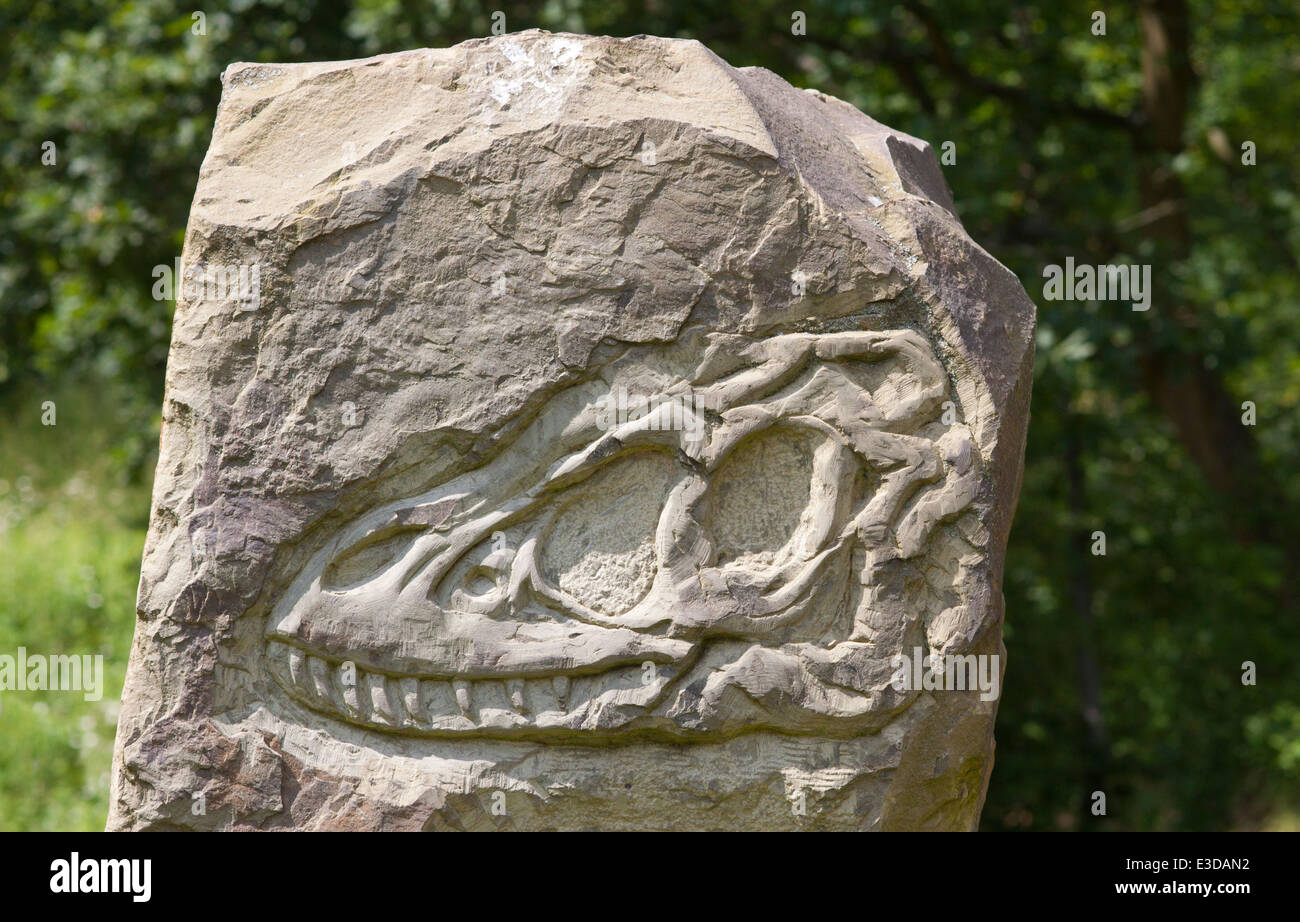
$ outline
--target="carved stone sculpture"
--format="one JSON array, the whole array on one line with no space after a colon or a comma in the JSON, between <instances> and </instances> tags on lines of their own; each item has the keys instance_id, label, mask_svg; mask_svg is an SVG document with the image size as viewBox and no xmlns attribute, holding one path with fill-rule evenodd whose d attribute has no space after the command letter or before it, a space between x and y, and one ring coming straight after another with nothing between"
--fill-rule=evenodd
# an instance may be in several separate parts
<instances>
[{"instance_id":1,"label":"carved stone sculpture","mask_svg":"<svg viewBox=\"0 0 1300 922\"><path fill-rule=\"evenodd\" d=\"M996 689L1001 679L1001 563L1020 478L1032 356L1033 307L1014 277L966 237L929 148L820 93L796 90L765 70L732 68L693 41L575 37L536 31L347 63L231 66L185 240L186 278L214 272L258 281L255 293L194 286L178 298L154 504L116 758L110 828L503 829L970 829L976 825L992 763ZM913 681L928 656L980 664L994 689Z\"/></svg>"}]
</instances>

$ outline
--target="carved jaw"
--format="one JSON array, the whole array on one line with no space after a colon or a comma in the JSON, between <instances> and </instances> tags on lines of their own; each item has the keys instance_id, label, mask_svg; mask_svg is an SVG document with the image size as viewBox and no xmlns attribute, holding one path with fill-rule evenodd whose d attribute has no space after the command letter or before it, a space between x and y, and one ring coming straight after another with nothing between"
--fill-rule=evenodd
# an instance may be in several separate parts
<instances>
[{"instance_id":1,"label":"carved jaw","mask_svg":"<svg viewBox=\"0 0 1300 922\"><path fill-rule=\"evenodd\" d=\"M882 602L868 591L873 563L900 556L892 528L913 491L972 469L962 426L940 446L898 430L930 417L945 390L942 370L918 336L902 333L798 335L757 344L745 367L703 387L706 410L673 429L658 410L610 429L597 425L590 401L562 396L496 459L426 494L379 509L344 530L317 554L269 618L265 660L270 674L290 697L314 710L373 729L434 736L650 732L692 736L763 726L846 734L881 726L914 696L890 687L892 653L901 648L908 613L893 632L874 632L863 612ZM845 362L894 359L904 372L882 378L901 395L911 417L880 412ZM964 494L938 507L949 516L969 502ZM911 526L909 546L934 522Z\"/></svg>"},{"instance_id":2,"label":"carved jaw","mask_svg":"<svg viewBox=\"0 0 1300 922\"><path fill-rule=\"evenodd\" d=\"M359 668L347 671L341 662L303 652L302 648L273 640L267 644L266 661L273 675L292 697L316 710L350 722L381 729L396 729L425 735L506 734L531 730L612 730L626 724L655 704L678 671L674 666L659 667L652 675L640 664L613 665L593 673L555 671L535 677L507 676L508 670L491 677L435 679L396 675Z\"/></svg>"}]
</instances>

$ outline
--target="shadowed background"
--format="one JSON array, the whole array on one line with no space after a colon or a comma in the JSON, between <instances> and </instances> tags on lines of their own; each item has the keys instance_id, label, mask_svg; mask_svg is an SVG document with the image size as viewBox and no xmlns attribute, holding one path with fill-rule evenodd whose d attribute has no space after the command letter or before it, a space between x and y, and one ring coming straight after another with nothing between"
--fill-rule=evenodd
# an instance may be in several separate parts
<instances>
[{"instance_id":1,"label":"shadowed background","mask_svg":"<svg viewBox=\"0 0 1300 922\"><path fill-rule=\"evenodd\" d=\"M1095 2L769 2L765 0L554 0L544 3L378 0L236 0L228 3L92 2L0 3L0 591L0 652L103 654L107 678L102 701L78 693L0 692L0 829L98 829L105 821L113 729L134 619L134 597L146 522L173 302L153 299L154 269L175 260L228 62L331 60L451 43L491 33L498 12L506 28L697 38L735 67L757 65L849 101L874 118L932 143L970 235L1018 274L1039 307L1038 354L1025 479L1006 569L1008 674L997 725L998 748L983 829L1300 829L1300 573L1300 198L1300 13L1292 0L1140 0L1105 5L1105 34L1096 34ZM1150 311L1134 313L1128 303L1045 300L1042 270L1071 257L1080 264L1150 264L1153 286ZM1106 816L1092 814L1092 791L1106 793ZM1243 662L1256 664L1258 684L1242 685ZM1094 532L1105 531L1106 555L1093 554ZM1245 401L1255 405L1255 426L1242 423ZM57 425L41 424L51 401Z\"/></svg>"}]
</instances>

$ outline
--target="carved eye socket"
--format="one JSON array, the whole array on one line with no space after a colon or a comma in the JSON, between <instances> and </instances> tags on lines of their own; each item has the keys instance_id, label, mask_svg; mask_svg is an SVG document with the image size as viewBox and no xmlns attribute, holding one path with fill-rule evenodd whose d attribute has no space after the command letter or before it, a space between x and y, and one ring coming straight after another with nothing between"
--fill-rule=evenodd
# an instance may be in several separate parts
<instances>
[{"instance_id":1,"label":"carved eye socket","mask_svg":"<svg viewBox=\"0 0 1300 922\"><path fill-rule=\"evenodd\" d=\"M372 578L384 570L403 555L423 529L419 526L394 526L374 533L345 550L325 567L321 580L322 587L329 590L341 590L353 587Z\"/></svg>"},{"instance_id":2,"label":"carved eye socket","mask_svg":"<svg viewBox=\"0 0 1300 922\"><path fill-rule=\"evenodd\" d=\"M719 565L735 563L772 567L796 537L804 514L809 505L816 447L822 438L808 432L778 426L751 436L735 448L719 467L712 479L707 513L710 533L715 541Z\"/></svg>"},{"instance_id":3,"label":"carved eye socket","mask_svg":"<svg viewBox=\"0 0 1300 922\"><path fill-rule=\"evenodd\" d=\"M571 497L555 516L540 543L540 569L546 580L590 609L612 617L629 611L648 593L657 569L655 538L660 517L671 488L683 474L674 459L664 451L643 451L610 461L599 472L567 491Z\"/></svg>"}]
</instances>

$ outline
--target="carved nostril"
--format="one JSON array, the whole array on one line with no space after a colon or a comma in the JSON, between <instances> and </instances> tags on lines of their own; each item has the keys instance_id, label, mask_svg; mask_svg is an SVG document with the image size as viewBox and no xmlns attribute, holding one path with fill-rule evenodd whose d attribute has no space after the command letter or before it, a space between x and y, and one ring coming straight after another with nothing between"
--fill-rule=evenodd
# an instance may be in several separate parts
<instances>
[{"instance_id":1,"label":"carved nostril","mask_svg":"<svg viewBox=\"0 0 1300 922\"><path fill-rule=\"evenodd\" d=\"M466 588L469 594L476 596L482 596L494 591L505 588L509 580L510 571L515 555L512 550L506 549L494 552L469 571L466 580Z\"/></svg>"},{"instance_id":2,"label":"carved nostril","mask_svg":"<svg viewBox=\"0 0 1300 922\"><path fill-rule=\"evenodd\" d=\"M509 570L494 566L489 566L485 561L468 569L460 584L451 594L453 608L480 610L483 603L490 603L494 605L505 598L509 579Z\"/></svg>"}]
</instances>

